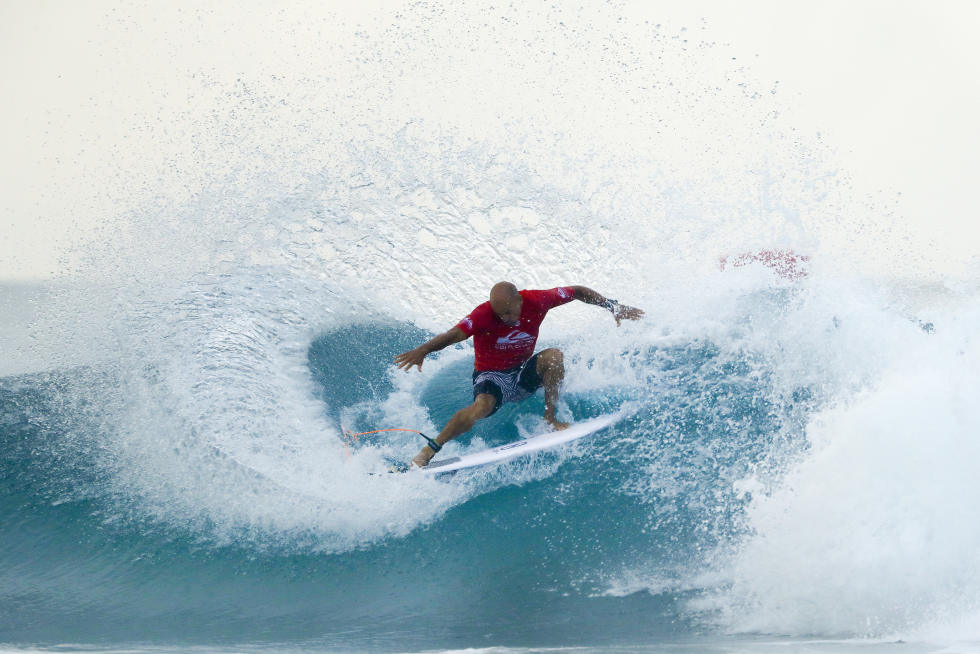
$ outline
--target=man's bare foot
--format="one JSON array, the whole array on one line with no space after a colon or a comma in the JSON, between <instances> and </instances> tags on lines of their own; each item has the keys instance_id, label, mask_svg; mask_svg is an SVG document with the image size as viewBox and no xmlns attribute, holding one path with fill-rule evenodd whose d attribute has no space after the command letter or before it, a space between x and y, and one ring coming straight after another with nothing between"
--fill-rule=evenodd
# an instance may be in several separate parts
<instances>
[{"instance_id":1,"label":"man's bare foot","mask_svg":"<svg viewBox=\"0 0 980 654\"><path fill-rule=\"evenodd\" d=\"M561 422L556 419L552 418L552 419L545 418L546 422L555 430L558 431L566 429L570 426L570 423Z\"/></svg>"},{"instance_id":2,"label":"man's bare foot","mask_svg":"<svg viewBox=\"0 0 980 654\"><path fill-rule=\"evenodd\" d=\"M427 457L422 452L412 459L412 463L415 467L420 468L427 466L432 457Z\"/></svg>"}]
</instances>

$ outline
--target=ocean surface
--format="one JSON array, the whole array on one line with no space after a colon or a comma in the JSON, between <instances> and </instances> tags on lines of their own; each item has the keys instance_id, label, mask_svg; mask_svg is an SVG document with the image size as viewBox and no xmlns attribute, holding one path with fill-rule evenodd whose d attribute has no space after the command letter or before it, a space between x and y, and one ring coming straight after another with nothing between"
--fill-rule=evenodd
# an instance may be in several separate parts
<instances>
[{"instance_id":1,"label":"ocean surface","mask_svg":"<svg viewBox=\"0 0 980 654\"><path fill-rule=\"evenodd\" d=\"M648 311L645 320L618 327L602 309L574 305L553 310L540 344L564 349L568 374L560 414L578 420L627 406L630 416L582 443L441 481L409 475L376 475L386 455L409 459L420 446L417 437L397 432L346 443L340 432L404 426L434 433L470 396L471 348L463 345L431 357L420 372L395 372L390 358L431 336L430 325L377 302L378 290L341 293L334 284L298 279L286 269L264 267L183 281L165 302L125 298L105 320L113 347L95 360L36 371L6 374L0 381L1 464L0 639L10 647L236 651L421 651L495 647L514 652L567 647L621 651L842 651L890 651L895 641L917 642L893 651L937 651L932 644L976 642L979 526L975 522L979 353L976 304L948 296L923 317L904 313L877 288L811 274L791 280L757 263L708 274L692 292L661 301L628 284L617 294ZM447 455L505 443L542 428L540 394L522 403L508 405L447 448ZM442 318L448 326L481 297L478 286ZM33 289L48 307L77 300L78 288L67 294Z\"/></svg>"},{"instance_id":2,"label":"ocean surface","mask_svg":"<svg viewBox=\"0 0 980 654\"><path fill-rule=\"evenodd\" d=\"M529 76L527 109L479 132L396 114L403 75L390 61L402 46L424 53L426 34L464 41L440 16L426 14L409 37L385 31L364 47L379 53L334 85L247 79L230 91L212 83L187 139L200 139L203 178L179 188L151 180L119 197L119 212L72 250L58 278L0 289L0 648L15 651L206 652L980 652L980 285L980 273L945 275L920 267L888 208L875 207L834 165L832 149L781 121L774 89L755 87L742 70L691 34L642 25L618 40L586 27L513 62L506 42L500 61ZM420 371L396 371L392 358L457 323L502 279L529 289L579 283L646 311L645 319L617 326L607 311L574 302L549 313L537 347L560 347L567 366L558 417L577 421L625 407L627 418L579 443L446 479L380 474L385 457L409 459L421 445L410 432L388 432L349 443L341 434L401 426L434 434L471 397L472 348L468 342L431 356ZM499 445L543 429L541 392L521 404L510 404L447 447L444 457ZM583 92L617 111L619 131L574 109ZM573 75L554 63L552 50L584 65ZM487 89L506 81L505 72L485 71ZM518 38L480 26L480 39ZM312 103L301 91L337 93ZM547 94L552 79L568 97Z\"/></svg>"}]
</instances>

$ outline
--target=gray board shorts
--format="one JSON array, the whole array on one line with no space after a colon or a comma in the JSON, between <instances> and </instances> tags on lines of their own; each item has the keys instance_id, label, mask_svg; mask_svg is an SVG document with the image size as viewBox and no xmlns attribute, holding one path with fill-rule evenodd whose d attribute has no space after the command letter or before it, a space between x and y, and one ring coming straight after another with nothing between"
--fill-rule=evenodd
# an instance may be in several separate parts
<instances>
[{"instance_id":1,"label":"gray board shorts","mask_svg":"<svg viewBox=\"0 0 980 654\"><path fill-rule=\"evenodd\" d=\"M536 370L536 365L539 352L519 366L504 370L484 371L474 370L472 378L474 400L478 394L492 394L496 400L496 405L489 415L493 415L503 403L520 401L532 395L542 385L542 381Z\"/></svg>"}]
</instances>

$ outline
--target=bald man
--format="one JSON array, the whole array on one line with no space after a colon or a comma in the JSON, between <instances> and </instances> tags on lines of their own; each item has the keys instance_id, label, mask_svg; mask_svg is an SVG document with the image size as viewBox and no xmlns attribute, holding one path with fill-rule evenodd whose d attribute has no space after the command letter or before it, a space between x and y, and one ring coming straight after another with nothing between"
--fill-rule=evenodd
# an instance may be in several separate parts
<instances>
[{"instance_id":1,"label":"bald man","mask_svg":"<svg viewBox=\"0 0 980 654\"><path fill-rule=\"evenodd\" d=\"M492 415L504 403L524 400L542 386L545 390L545 420L555 429L567 428L568 424L556 420L556 409L560 385L564 377L563 353L558 348L549 348L532 355L541 323L549 310L573 300L604 307L612 313L618 327L622 319L635 320L645 315L642 310L623 305L583 286L567 286L544 290L518 290L511 282L499 282L492 287L489 301L480 305L451 329L416 348L398 355L394 359L397 366L407 372L414 366L421 370L422 362L427 355L473 336L475 356L473 379L473 404L457 411L434 440L440 449L443 444L470 430L476 421ZM438 450L426 445L412 461L418 467L425 467Z\"/></svg>"}]
</instances>

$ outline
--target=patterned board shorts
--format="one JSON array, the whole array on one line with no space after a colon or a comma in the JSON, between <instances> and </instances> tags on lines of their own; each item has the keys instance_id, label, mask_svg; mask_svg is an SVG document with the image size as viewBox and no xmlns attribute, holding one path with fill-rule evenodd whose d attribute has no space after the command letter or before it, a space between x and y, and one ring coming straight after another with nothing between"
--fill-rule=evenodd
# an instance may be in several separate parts
<instances>
[{"instance_id":1,"label":"patterned board shorts","mask_svg":"<svg viewBox=\"0 0 980 654\"><path fill-rule=\"evenodd\" d=\"M540 352L533 356L520 366L505 370L491 371L483 371L473 370L473 397L484 393L493 395L496 400L496 405L489 415L493 415L503 403L520 401L532 395L536 390L542 386L542 381L536 370L536 364Z\"/></svg>"}]
</instances>

